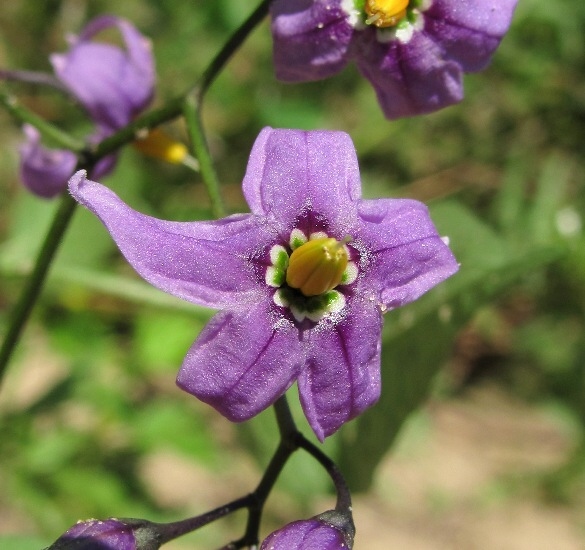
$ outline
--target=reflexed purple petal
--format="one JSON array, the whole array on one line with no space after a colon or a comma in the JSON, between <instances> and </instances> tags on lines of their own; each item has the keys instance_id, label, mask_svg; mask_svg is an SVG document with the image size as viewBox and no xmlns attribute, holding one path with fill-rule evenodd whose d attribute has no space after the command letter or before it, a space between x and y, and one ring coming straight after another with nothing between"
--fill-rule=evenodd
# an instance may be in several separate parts
<instances>
[{"instance_id":1,"label":"reflexed purple petal","mask_svg":"<svg viewBox=\"0 0 585 550\"><path fill-rule=\"evenodd\" d=\"M177 383L181 388L214 407L231 421L242 421L252 417L273 403L294 382L305 360L304 354L299 341L297 328L273 312L269 297L265 296L264 300L247 311L238 313L224 312L217 314L201 333L187 355L178 376Z\"/></svg>"},{"instance_id":2,"label":"reflexed purple petal","mask_svg":"<svg viewBox=\"0 0 585 550\"><path fill-rule=\"evenodd\" d=\"M258 278L249 260L264 243L270 243L274 238L270 227L255 217L248 215L232 216L219 221L180 223L160 220L134 211L107 188L87 179L82 170L71 178L69 188L73 197L97 215L104 224L129 262L141 276L155 286L178 297L209 307L245 307L257 298L259 291Z\"/></svg>"},{"instance_id":3,"label":"reflexed purple petal","mask_svg":"<svg viewBox=\"0 0 585 550\"><path fill-rule=\"evenodd\" d=\"M138 550L133 530L133 527L120 520L110 519L105 521L97 520L90 520L78 523L72 527L46 550Z\"/></svg>"},{"instance_id":4,"label":"reflexed purple petal","mask_svg":"<svg viewBox=\"0 0 585 550\"><path fill-rule=\"evenodd\" d=\"M342 132L323 131L277 130L266 128L260 133L253 147L243 183L244 194L253 214L269 217L279 223L285 239L301 215L310 215L325 219L328 226L344 229L344 235L332 235L341 238L354 229L356 220L356 200L360 197L361 191L358 166L354 147L350 137Z\"/></svg>"},{"instance_id":5,"label":"reflexed purple petal","mask_svg":"<svg viewBox=\"0 0 585 550\"><path fill-rule=\"evenodd\" d=\"M347 543L346 539L341 531L335 527L322 522L315 518L308 520L295 521L272 533L263 541L260 550L347 550L351 548Z\"/></svg>"},{"instance_id":6,"label":"reflexed purple petal","mask_svg":"<svg viewBox=\"0 0 585 550\"><path fill-rule=\"evenodd\" d=\"M109 16L94 19L73 43L68 53L51 55L51 60L56 74L78 100L88 111L95 121L114 130L126 125L135 115L146 107L153 95L155 74L150 42L125 20ZM121 33L125 43L126 51L112 45L89 41L95 33L112 26L116 26Z\"/></svg>"},{"instance_id":7,"label":"reflexed purple petal","mask_svg":"<svg viewBox=\"0 0 585 550\"><path fill-rule=\"evenodd\" d=\"M343 321L328 324L323 322L314 330L305 335L308 340L307 364L298 380L300 399L306 416L317 437L321 440L335 432L345 423L358 415L378 400L380 389L380 337L382 325L381 313L376 306L367 296L349 298L348 311Z\"/></svg>"},{"instance_id":8,"label":"reflexed purple petal","mask_svg":"<svg viewBox=\"0 0 585 550\"><path fill-rule=\"evenodd\" d=\"M290 82L317 80L331 76L340 70L347 62L348 47L354 30L348 23L347 14L338 3L327 0L276 0L271 4L272 30L274 45L274 62L277 79Z\"/></svg>"},{"instance_id":9,"label":"reflexed purple petal","mask_svg":"<svg viewBox=\"0 0 585 550\"><path fill-rule=\"evenodd\" d=\"M424 13L425 21L424 32L432 36L434 40L440 43L446 54L447 58L455 60L460 63L466 72L479 71L489 63L490 57L498 46L509 26L518 0L434 0L429 10Z\"/></svg>"},{"instance_id":10,"label":"reflexed purple petal","mask_svg":"<svg viewBox=\"0 0 585 550\"><path fill-rule=\"evenodd\" d=\"M372 84L386 118L393 119L431 112L460 101L463 97L462 70L458 63L444 59L442 48L423 33L415 32L410 41L404 44L397 40L387 43L376 42L375 33L364 33L364 38L357 46L360 52L356 59L359 70Z\"/></svg>"},{"instance_id":11,"label":"reflexed purple petal","mask_svg":"<svg viewBox=\"0 0 585 550\"><path fill-rule=\"evenodd\" d=\"M381 303L389 307L398 307L416 299L425 292L457 271L458 265L449 248L439 236L428 214L428 209L421 203L411 200L380 199L362 201L359 208L359 215L364 223L360 238L369 243L370 251L366 260L368 264L365 284L377 294Z\"/></svg>"},{"instance_id":12,"label":"reflexed purple petal","mask_svg":"<svg viewBox=\"0 0 585 550\"><path fill-rule=\"evenodd\" d=\"M27 124L22 128L25 134L26 142L20 147L20 176L25 186L33 193L44 198L51 198L63 192L67 187L67 182L75 170L77 159L76 155L69 150L51 149L42 146L40 142L41 137L37 129Z\"/></svg>"}]
</instances>

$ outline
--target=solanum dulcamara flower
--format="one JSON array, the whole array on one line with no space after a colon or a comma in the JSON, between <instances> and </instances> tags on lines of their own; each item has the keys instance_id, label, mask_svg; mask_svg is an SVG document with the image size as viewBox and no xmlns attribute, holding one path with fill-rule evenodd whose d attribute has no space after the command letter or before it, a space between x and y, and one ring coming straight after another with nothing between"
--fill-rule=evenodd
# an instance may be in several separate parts
<instances>
[{"instance_id":1,"label":"solanum dulcamara flower","mask_svg":"<svg viewBox=\"0 0 585 550\"><path fill-rule=\"evenodd\" d=\"M148 105L153 97L155 80L155 70L151 44L129 21L113 16L105 15L93 19L78 36L69 37L70 49L66 52L49 56L56 76L17 71L0 71L0 77L52 85L64 91L83 107L95 124L95 130L87 139L89 144L98 142L126 125ZM21 148L21 177L25 185L34 193L45 198L53 197L66 189L67 181L74 171L77 159L73 152L60 149L48 149L41 144L39 132L27 124L24 129L26 141ZM125 48L93 40L96 34L113 27L120 32ZM115 163L115 156L110 156L98 163L92 171L92 177L101 177L112 169Z\"/></svg>"},{"instance_id":2,"label":"solanum dulcamara flower","mask_svg":"<svg viewBox=\"0 0 585 550\"><path fill-rule=\"evenodd\" d=\"M484 68L509 27L517 0L275 0L271 5L272 28L276 77L281 80L291 82L313 81L329 77L341 70L349 61L354 60L359 70L373 85L383 112L388 119L392 119L431 112L460 101L463 96L462 73L478 71Z\"/></svg>"},{"instance_id":3,"label":"solanum dulcamara flower","mask_svg":"<svg viewBox=\"0 0 585 550\"><path fill-rule=\"evenodd\" d=\"M383 312L410 302L458 270L457 262L431 222L426 206L416 201L403 199L362 200L359 171L354 147L348 135L342 132L263 129L254 145L243 182L243 193L252 212L207 222L166 222L136 212L104 186L89 180L81 170L69 181L71 195L100 218L128 261L144 279L161 289L193 303L223 310L212 318L188 352L178 376L178 386L212 406L232 421L244 421L267 408L297 380L302 407L317 437L322 440L378 400L380 389L380 344Z\"/></svg>"}]
</instances>

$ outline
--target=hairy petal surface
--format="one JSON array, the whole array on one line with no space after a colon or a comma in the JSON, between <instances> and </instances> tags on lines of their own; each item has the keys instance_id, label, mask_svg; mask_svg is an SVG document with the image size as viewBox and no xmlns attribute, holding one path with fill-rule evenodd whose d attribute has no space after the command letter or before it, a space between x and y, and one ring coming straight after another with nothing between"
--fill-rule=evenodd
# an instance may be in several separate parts
<instances>
[{"instance_id":1,"label":"hairy petal surface","mask_svg":"<svg viewBox=\"0 0 585 550\"><path fill-rule=\"evenodd\" d=\"M354 29L347 22L347 14L342 8L339 2L328 0L275 0L270 7L271 12L275 70L277 78L283 81L294 82L323 79L336 73L347 63L349 46Z\"/></svg>"},{"instance_id":2,"label":"hairy petal surface","mask_svg":"<svg viewBox=\"0 0 585 550\"><path fill-rule=\"evenodd\" d=\"M57 76L86 109L93 120L113 131L129 123L136 114L145 108L152 98L154 90L155 72L150 42L135 29L128 21L112 16L104 16L93 19L78 37L73 39L70 50L63 54L54 54L50 58ZM126 51L110 44L91 42L92 37L99 32L110 27L115 27L120 31L126 47Z\"/></svg>"},{"instance_id":3,"label":"hairy petal surface","mask_svg":"<svg viewBox=\"0 0 585 550\"><path fill-rule=\"evenodd\" d=\"M364 297L353 297L348 300L348 310L345 317L339 322L325 320L307 334L307 363L298 380L298 384L301 403L306 416L317 437L321 440L335 432L346 422L357 416L376 401L380 393L380 338L382 326L381 314L374 302Z\"/></svg>"},{"instance_id":4,"label":"hairy petal surface","mask_svg":"<svg viewBox=\"0 0 585 550\"><path fill-rule=\"evenodd\" d=\"M249 259L273 237L272 228L255 217L248 215L232 216L221 220L209 222L176 222L160 220L140 213L130 208L115 194L104 186L86 179L85 172L79 171L71 178L69 188L72 196L99 217L128 261L141 276L155 286L178 297L201 305L219 308L227 307L236 308L245 307L258 298L261 287Z\"/></svg>"},{"instance_id":5,"label":"hairy petal surface","mask_svg":"<svg viewBox=\"0 0 585 550\"><path fill-rule=\"evenodd\" d=\"M351 137L342 132L322 131L278 130L264 128L253 146L243 184L244 194L253 214L265 216L275 221L286 239L300 216L316 215L323 219L333 228L349 232L355 228L356 216L356 201L362 195L357 160Z\"/></svg>"},{"instance_id":6,"label":"hairy petal surface","mask_svg":"<svg viewBox=\"0 0 585 550\"><path fill-rule=\"evenodd\" d=\"M20 149L20 176L25 186L34 194L44 198L53 198L67 189L67 182L75 170L77 159L76 155L68 150L50 149L41 145L41 136L37 129L26 123L23 127L26 140Z\"/></svg>"},{"instance_id":7,"label":"hairy petal surface","mask_svg":"<svg viewBox=\"0 0 585 550\"><path fill-rule=\"evenodd\" d=\"M458 102L463 98L462 71L461 66L456 62L444 59L442 48L425 34L416 31L410 41L405 43L395 40L388 43L377 42L375 33L363 32L363 38L356 46L359 53L356 57L356 62L360 71L372 84L386 118L393 119L431 112Z\"/></svg>"},{"instance_id":8,"label":"hairy petal surface","mask_svg":"<svg viewBox=\"0 0 585 550\"><path fill-rule=\"evenodd\" d=\"M396 307L404 305L416 299L425 292L457 271L458 265L449 248L438 234L425 205L417 201L405 199L379 199L362 201L359 208L359 215L363 223L360 236L370 249L363 259L366 263L364 285L373 290L376 299L388 307Z\"/></svg>"},{"instance_id":9,"label":"hairy petal surface","mask_svg":"<svg viewBox=\"0 0 585 550\"><path fill-rule=\"evenodd\" d=\"M214 407L231 421L247 420L269 406L290 387L298 375L305 359L298 337L298 331L292 323L283 322L273 311L268 298L246 311L238 312L222 312L216 315L201 333L189 351L178 375L177 382L181 388Z\"/></svg>"},{"instance_id":10,"label":"hairy petal surface","mask_svg":"<svg viewBox=\"0 0 585 550\"><path fill-rule=\"evenodd\" d=\"M491 57L510 25L517 0L434 0L429 9L424 13L425 21L425 27L424 32L429 34L445 51L445 57L457 61L466 72L478 71L484 68L489 62Z\"/></svg>"}]
</instances>

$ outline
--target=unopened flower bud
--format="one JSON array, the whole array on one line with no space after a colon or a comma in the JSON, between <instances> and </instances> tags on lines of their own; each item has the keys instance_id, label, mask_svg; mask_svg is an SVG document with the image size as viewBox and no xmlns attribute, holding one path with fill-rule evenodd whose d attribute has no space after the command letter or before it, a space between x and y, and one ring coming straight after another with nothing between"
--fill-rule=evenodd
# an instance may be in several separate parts
<instances>
[{"instance_id":1,"label":"unopened flower bud","mask_svg":"<svg viewBox=\"0 0 585 550\"><path fill-rule=\"evenodd\" d=\"M269 535L261 545L260 550L352 550L355 529L350 515L331 510L310 519L293 522Z\"/></svg>"},{"instance_id":2,"label":"unopened flower bud","mask_svg":"<svg viewBox=\"0 0 585 550\"><path fill-rule=\"evenodd\" d=\"M80 522L73 526L48 548L45 550L156 550L160 548L159 538L154 524L144 520L110 518L104 521L93 519Z\"/></svg>"}]
</instances>

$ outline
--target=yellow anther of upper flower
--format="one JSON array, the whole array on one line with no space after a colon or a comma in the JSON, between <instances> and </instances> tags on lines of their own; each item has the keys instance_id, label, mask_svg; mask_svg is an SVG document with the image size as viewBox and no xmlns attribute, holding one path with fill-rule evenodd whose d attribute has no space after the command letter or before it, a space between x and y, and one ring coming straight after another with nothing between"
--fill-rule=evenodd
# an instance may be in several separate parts
<instances>
[{"instance_id":1,"label":"yellow anther of upper flower","mask_svg":"<svg viewBox=\"0 0 585 550\"><path fill-rule=\"evenodd\" d=\"M400 20L404 18L409 4L409 0L366 0L364 8L367 15L366 24L370 24L381 28L395 26Z\"/></svg>"},{"instance_id":2,"label":"yellow anther of upper flower","mask_svg":"<svg viewBox=\"0 0 585 550\"><path fill-rule=\"evenodd\" d=\"M348 263L348 254L344 243L332 238L325 237L310 240L294 250L289 259L289 263L286 275L287 286L298 289L304 296L315 296L331 290L340 284L343 275Z\"/></svg>"},{"instance_id":3,"label":"yellow anther of upper flower","mask_svg":"<svg viewBox=\"0 0 585 550\"><path fill-rule=\"evenodd\" d=\"M188 155L187 147L183 144L172 139L164 132L158 129L154 129L148 132L145 138L136 140L134 144L142 153L167 162L177 164L184 163L185 159Z\"/></svg>"}]
</instances>

